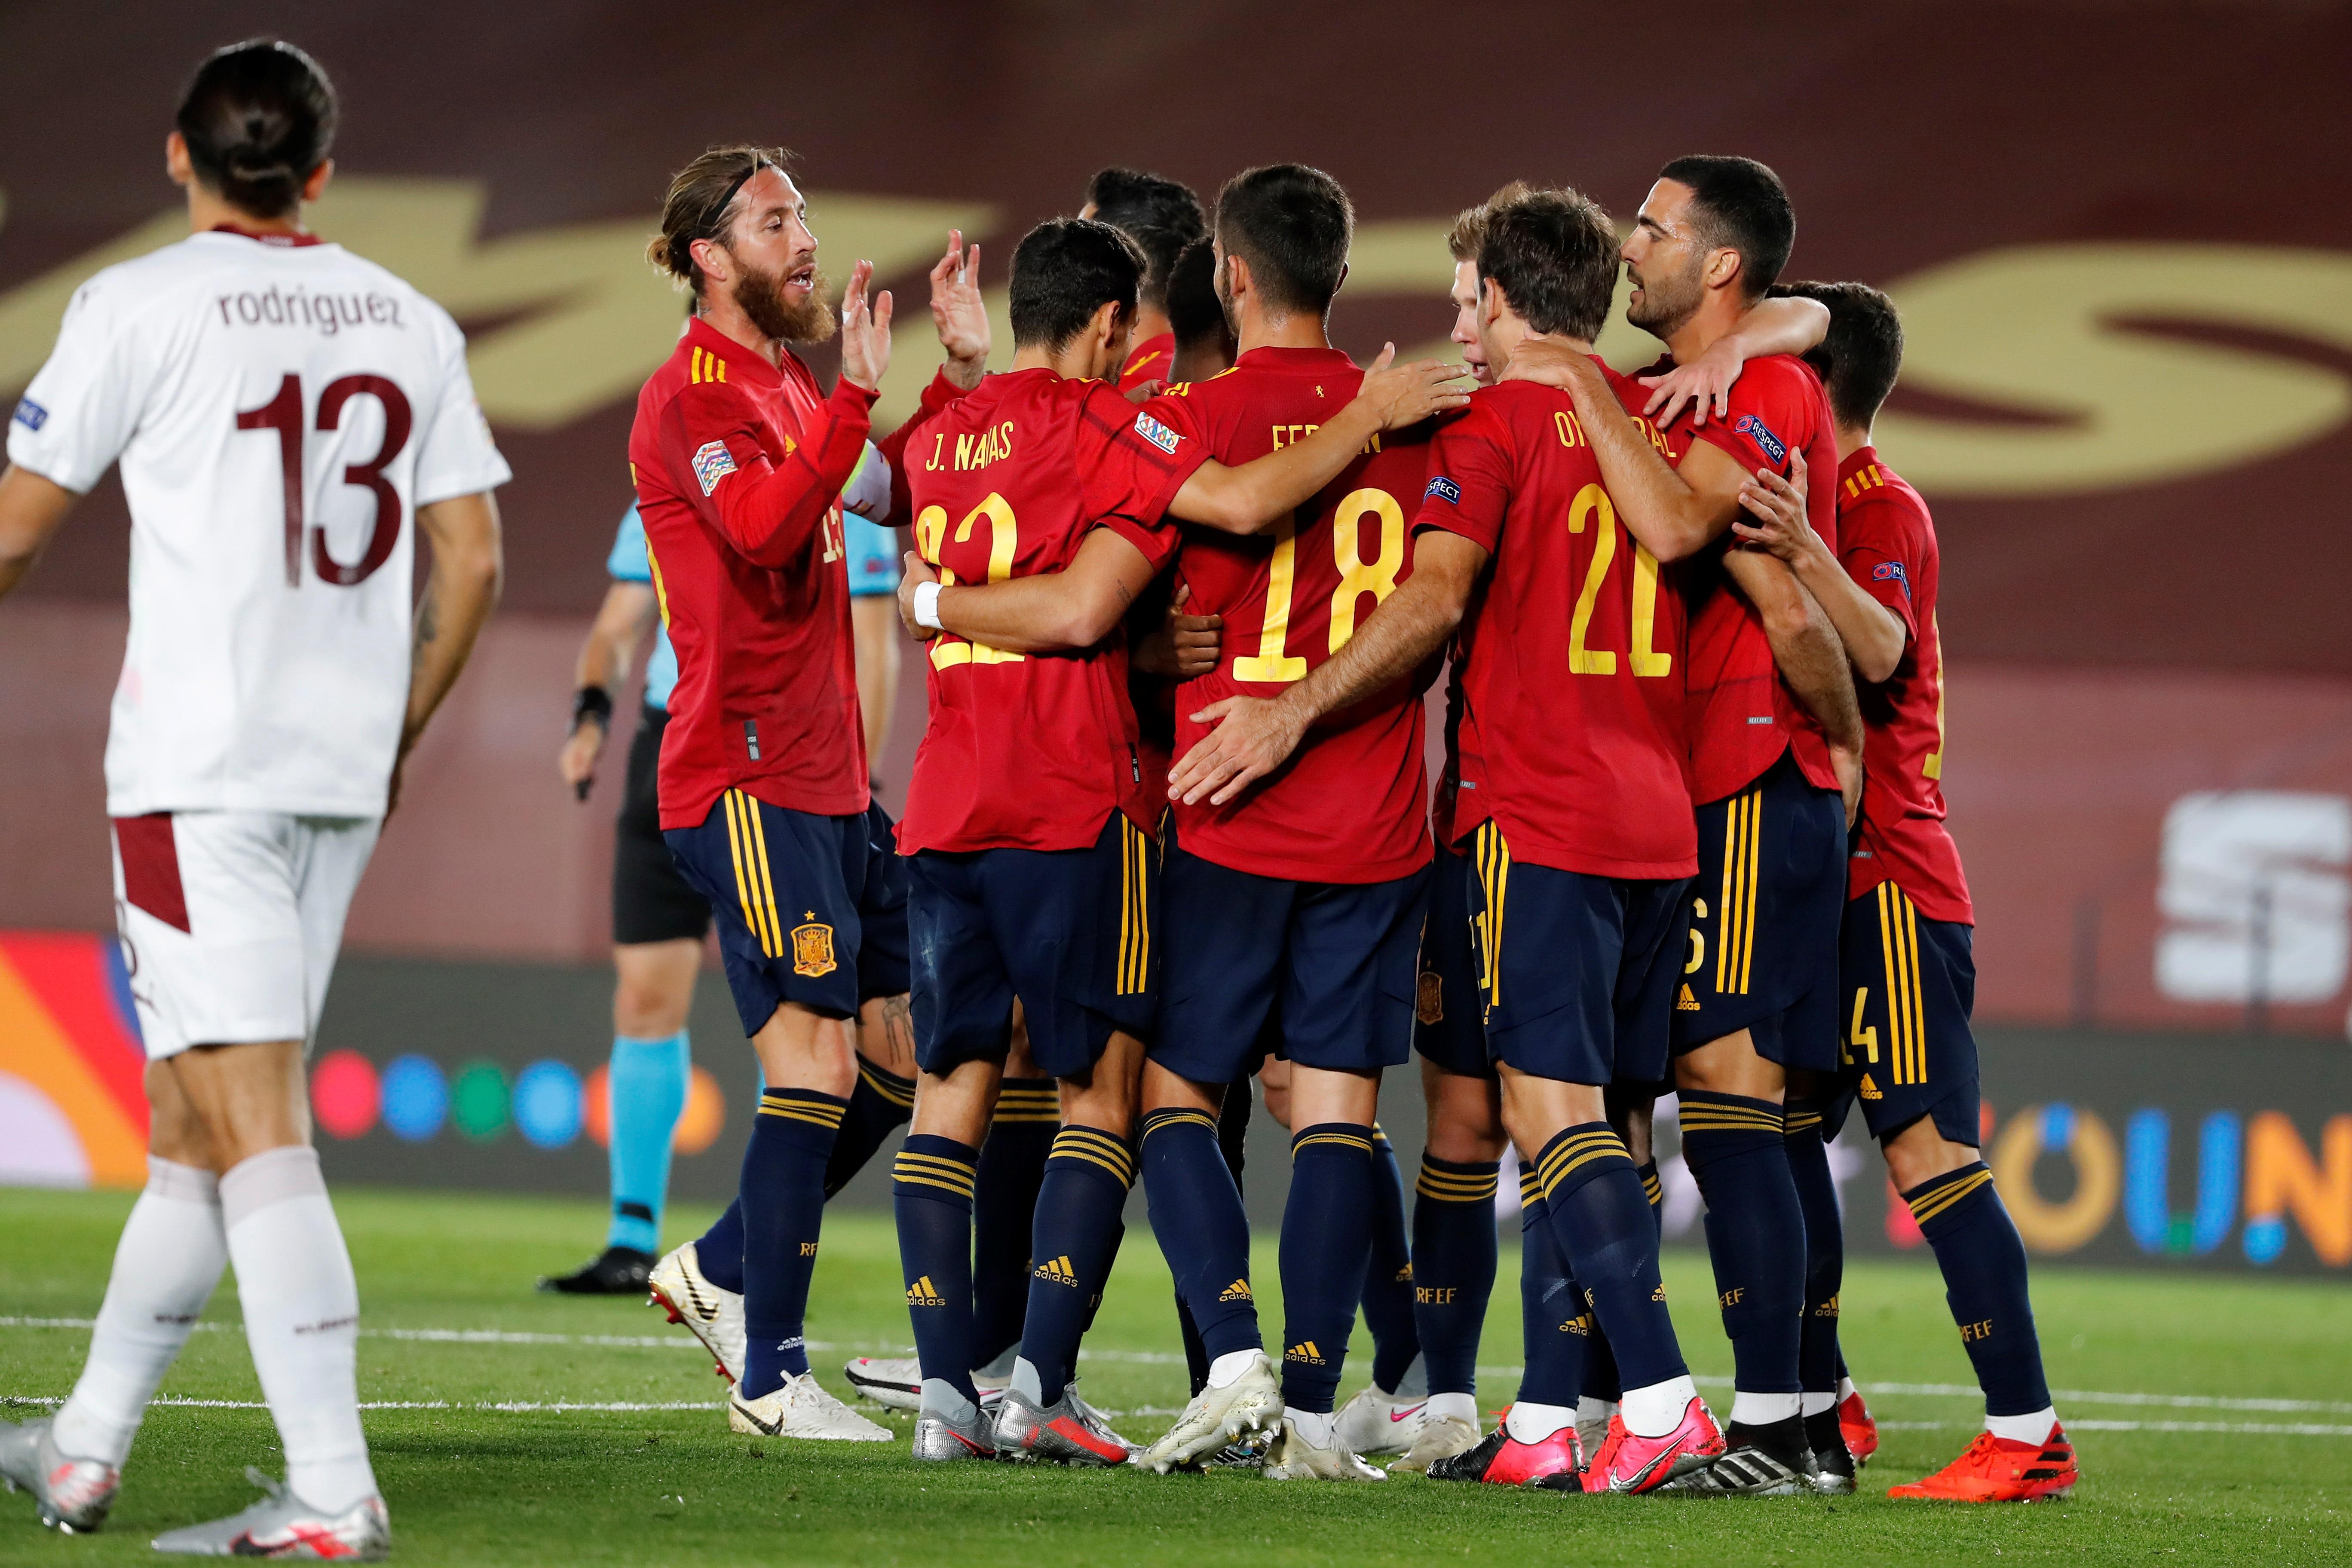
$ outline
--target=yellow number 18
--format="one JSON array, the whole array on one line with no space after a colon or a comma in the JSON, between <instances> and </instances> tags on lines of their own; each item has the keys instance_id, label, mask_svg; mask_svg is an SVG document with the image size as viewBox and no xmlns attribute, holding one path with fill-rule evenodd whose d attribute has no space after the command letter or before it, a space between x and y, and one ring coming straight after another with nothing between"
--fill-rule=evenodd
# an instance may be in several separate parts
<instances>
[{"instance_id":1,"label":"yellow number 18","mask_svg":"<svg viewBox=\"0 0 2352 1568\"><path fill-rule=\"evenodd\" d=\"M1352 637L1357 626L1359 599L1369 593L1378 605L1394 591L1407 554L1406 521L1401 504L1386 491L1369 487L1351 491L1337 504L1331 541L1339 580L1329 605L1328 651L1336 654ZM1306 677L1307 661L1286 653L1296 578L1296 521L1278 525L1269 566L1265 612L1257 654L1235 658L1234 678L1240 680L1287 683ZM1372 560L1362 559L1366 521L1377 522L1378 542Z\"/></svg>"}]
</instances>

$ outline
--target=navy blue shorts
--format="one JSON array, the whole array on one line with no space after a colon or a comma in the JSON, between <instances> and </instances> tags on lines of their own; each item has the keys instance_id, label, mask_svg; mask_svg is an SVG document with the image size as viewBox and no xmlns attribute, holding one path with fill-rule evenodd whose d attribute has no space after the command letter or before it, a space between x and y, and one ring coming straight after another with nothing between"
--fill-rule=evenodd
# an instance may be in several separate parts
<instances>
[{"instance_id":1,"label":"navy blue shorts","mask_svg":"<svg viewBox=\"0 0 2352 1568\"><path fill-rule=\"evenodd\" d=\"M908 879L905 861L898 853L894 822L877 800L869 805L865 819L869 846L866 877L859 901L862 932L857 964L859 1002L907 994L910 989L908 917Z\"/></svg>"},{"instance_id":2,"label":"navy blue shorts","mask_svg":"<svg viewBox=\"0 0 2352 1568\"><path fill-rule=\"evenodd\" d=\"M913 963L912 1009L918 1066L926 1073L944 1075L969 1059L1003 1060L1009 1048L1012 1004L1022 1001L1034 1059L1045 1073L1061 1079L1085 1075L1116 1031L1148 1039L1153 1015L1153 915L1157 846L1122 813L1114 811L1091 848L1055 851L1001 848L965 852L922 850L907 858Z\"/></svg>"},{"instance_id":3,"label":"navy blue shorts","mask_svg":"<svg viewBox=\"0 0 2352 1568\"><path fill-rule=\"evenodd\" d=\"M1847 870L1847 840L1841 796L1809 783L1790 753L1760 778L1733 797L1696 807L1700 868L1692 890L1689 950L1673 1012L1673 1044L1677 1055L1747 1028L1759 1056L1789 1068L1831 1072L1837 1061L1836 965Z\"/></svg>"},{"instance_id":4,"label":"navy blue shorts","mask_svg":"<svg viewBox=\"0 0 2352 1568\"><path fill-rule=\"evenodd\" d=\"M1493 1079L1495 1070L1487 1054L1477 952L1470 904L1470 858L1441 845L1436 852L1428 917L1422 942L1413 1044L1418 1053L1448 1074Z\"/></svg>"},{"instance_id":5,"label":"navy blue shorts","mask_svg":"<svg viewBox=\"0 0 2352 1568\"><path fill-rule=\"evenodd\" d=\"M1650 1084L1666 1075L1672 1004L1686 933L1688 878L1658 880L1612 879L1513 861L1499 826L1491 821L1478 826L1464 872L1470 884L1465 899L1475 923L1486 1040L1492 1058L1534 1077L1594 1086L1627 1081Z\"/></svg>"},{"instance_id":6,"label":"navy blue shorts","mask_svg":"<svg viewBox=\"0 0 2352 1568\"><path fill-rule=\"evenodd\" d=\"M1847 904L1842 936L1840 973L1843 1037L1837 1091L1824 1111L1823 1136L1833 1139L1856 1100L1872 1136L1884 1140L1927 1115L1946 1140L1974 1147L1980 1142L1979 1061L1970 1025L1975 981L1970 925L1924 919L1901 889L1889 881Z\"/></svg>"},{"instance_id":7,"label":"navy blue shorts","mask_svg":"<svg viewBox=\"0 0 2352 1568\"><path fill-rule=\"evenodd\" d=\"M698 827L665 829L664 836L681 875L708 899L717 918L723 968L747 1036L755 1035L787 1000L830 1017L854 1017L863 995L859 971L866 900L876 895L870 863L874 853L867 815L819 816L782 808L731 789L721 795Z\"/></svg>"},{"instance_id":8,"label":"navy blue shorts","mask_svg":"<svg viewBox=\"0 0 2352 1568\"><path fill-rule=\"evenodd\" d=\"M1151 1061L1197 1084L1228 1085L1252 1067L1269 1019L1280 1019L1282 1056L1295 1063L1328 1070L1371 1071L1403 1064L1411 1053L1418 956L1432 874L1428 866L1392 880L1362 884L1293 881L1235 870L1183 851L1171 824L1162 886L1164 970Z\"/></svg>"}]
</instances>

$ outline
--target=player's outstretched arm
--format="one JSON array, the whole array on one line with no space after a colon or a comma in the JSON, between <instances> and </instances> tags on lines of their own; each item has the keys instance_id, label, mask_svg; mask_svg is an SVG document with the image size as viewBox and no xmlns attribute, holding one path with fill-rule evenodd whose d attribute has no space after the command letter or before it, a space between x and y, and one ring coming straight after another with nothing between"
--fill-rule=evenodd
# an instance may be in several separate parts
<instances>
[{"instance_id":1,"label":"player's outstretched arm","mask_svg":"<svg viewBox=\"0 0 2352 1568\"><path fill-rule=\"evenodd\" d=\"M1790 453L1791 476L1787 479L1759 468L1742 490L1741 500L1748 515L1734 521L1733 532L1740 539L1763 548L1785 563L1830 618L1861 681L1875 685L1893 676L1908 639L1903 620L1862 588L1811 526L1807 512L1807 482L1802 453Z\"/></svg>"},{"instance_id":2,"label":"player's outstretched arm","mask_svg":"<svg viewBox=\"0 0 2352 1568\"><path fill-rule=\"evenodd\" d=\"M1531 339L1515 348L1500 380L1528 380L1570 393L1580 426L1590 440L1617 514L1635 538L1661 563L1682 559L1705 547L1724 531L1738 510L1738 492L1745 475L1738 463L1706 443L1694 443L1679 468L1668 463L1651 443L1638 420L1624 410L1599 366L1589 355L1560 343Z\"/></svg>"},{"instance_id":3,"label":"player's outstretched arm","mask_svg":"<svg viewBox=\"0 0 2352 1568\"><path fill-rule=\"evenodd\" d=\"M1069 566L1060 572L1019 577L983 585L940 585L933 569L913 552L907 552L899 591L902 619L912 636L927 639L941 629L1007 651L1031 653L1092 647L1119 627L1128 610L1159 570L1130 541L1108 527L1092 529Z\"/></svg>"},{"instance_id":4,"label":"player's outstretched arm","mask_svg":"<svg viewBox=\"0 0 2352 1568\"><path fill-rule=\"evenodd\" d=\"M1662 426L1672 425L1686 403L1693 404L1693 425L1704 425L1711 412L1717 417L1727 417L1729 394L1748 360L1773 354L1803 354L1824 341L1830 322L1829 309L1816 300L1788 297L1767 299L1751 307L1735 329L1721 337L1690 363L1661 374L1638 378L1653 391L1643 413Z\"/></svg>"},{"instance_id":5,"label":"player's outstretched arm","mask_svg":"<svg viewBox=\"0 0 2352 1568\"><path fill-rule=\"evenodd\" d=\"M604 707L576 704L572 728L558 755L559 774L580 800L586 801L610 727L610 696L626 682L636 649L657 616L657 599L649 584L630 581L612 583L575 661L575 692L604 694Z\"/></svg>"},{"instance_id":6,"label":"player's outstretched arm","mask_svg":"<svg viewBox=\"0 0 2352 1568\"><path fill-rule=\"evenodd\" d=\"M1780 675L1825 731L1844 795L1849 826L1859 804L1864 731L1845 650L1826 612L1781 560L1762 549L1735 548L1726 552L1725 564L1733 581L1758 608Z\"/></svg>"},{"instance_id":7,"label":"player's outstretched arm","mask_svg":"<svg viewBox=\"0 0 2352 1568\"><path fill-rule=\"evenodd\" d=\"M1224 804L1285 763L1314 721L1405 679L1441 647L1458 627L1490 555L1483 546L1459 534L1432 528L1415 535L1413 574L1370 614L1339 652L1281 696L1271 700L1237 696L1211 704L1191 717L1215 727L1178 762L1171 773L1170 796L1189 803Z\"/></svg>"},{"instance_id":8,"label":"player's outstretched arm","mask_svg":"<svg viewBox=\"0 0 2352 1568\"><path fill-rule=\"evenodd\" d=\"M1291 513L1338 476L1372 437L1466 405L1469 395L1463 366L1433 360L1394 366L1391 342L1366 373L1357 396L1336 416L1301 441L1235 468L1212 461L1202 463L1186 481L1169 508L1171 515L1227 532L1249 535Z\"/></svg>"},{"instance_id":9,"label":"player's outstretched arm","mask_svg":"<svg viewBox=\"0 0 2352 1568\"><path fill-rule=\"evenodd\" d=\"M386 805L387 816L397 805L405 760L467 662L477 637L495 606L502 581L502 551L499 519L493 493L485 491L427 504L417 509L418 526L433 546L433 565L414 620L411 689Z\"/></svg>"},{"instance_id":10,"label":"player's outstretched arm","mask_svg":"<svg viewBox=\"0 0 2352 1568\"><path fill-rule=\"evenodd\" d=\"M26 575L47 542L80 496L32 470L13 465L0 471L0 597L5 597Z\"/></svg>"}]
</instances>

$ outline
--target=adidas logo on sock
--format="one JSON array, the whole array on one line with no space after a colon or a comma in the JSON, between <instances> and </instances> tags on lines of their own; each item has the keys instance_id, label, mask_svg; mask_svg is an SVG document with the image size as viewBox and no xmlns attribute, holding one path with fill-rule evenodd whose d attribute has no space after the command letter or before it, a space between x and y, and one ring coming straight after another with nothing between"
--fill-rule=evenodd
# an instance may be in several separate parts
<instances>
[{"instance_id":1,"label":"adidas logo on sock","mask_svg":"<svg viewBox=\"0 0 2352 1568\"><path fill-rule=\"evenodd\" d=\"M1252 1290L1246 1279L1238 1279L1222 1291L1217 1299L1220 1302L1250 1301L1254 1300Z\"/></svg>"},{"instance_id":2,"label":"adidas logo on sock","mask_svg":"<svg viewBox=\"0 0 2352 1568\"><path fill-rule=\"evenodd\" d=\"M1409 1260L1394 1276L1394 1282L1412 1283L1414 1278L1412 1265Z\"/></svg>"},{"instance_id":3,"label":"adidas logo on sock","mask_svg":"<svg viewBox=\"0 0 2352 1568\"><path fill-rule=\"evenodd\" d=\"M1032 1277L1062 1285L1075 1287L1078 1283L1070 1261L1066 1255L1039 1265L1034 1271Z\"/></svg>"},{"instance_id":4,"label":"adidas logo on sock","mask_svg":"<svg viewBox=\"0 0 2352 1568\"><path fill-rule=\"evenodd\" d=\"M927 1275L907 1288L906 1300L908 1305L920 1307L943 1307L948 1304L944 1297L940 1295Z\"/></svg>"},{"instance_id":5,"label":"adidas logo on sock","mask_svg":"<svg viewBox=\"0 0 2352 1568\"><path fill-rule=\"evenodd\" d=\"M1307 1341L1291 1347L1286 1352L1285 1361L1319 1366L1327 1363L1315 1342Z\"/></svg>"},{"instance_id":6,"label":"adidas logo on sock","mask_svg":"<svg viewBox=\"0 0 2352 1568\"><path fill-rule=\"evenodd\" d=\"M1677 1011L1696 1011L1702 1010L1688 984L1685 983L1681 985L1675 1005Z\"/></svg>"},{"instance_id":7,"label":"adidas logo on sock","mask_svg":"<svg viewBox=\"0 0 2352 1568\"><path fill-rule=\"evenodd\" d=\"M1664 1302L1668 1299L1662 1282L1654 1291L1652 1300L1659 1302Z\"/></svg>"},{"instance_id":8,"label":"adidas logo on sock","mask_svg":"<svg viewBox=\"0 0 2352 1568\"><path fill-rule=\"evenodd\" d=\"M1592 1321L1590 1313L1569 1319L1559 1325L1559 1331L1583 1336L1589 1336Z\"/></svg>"}]
</instances>

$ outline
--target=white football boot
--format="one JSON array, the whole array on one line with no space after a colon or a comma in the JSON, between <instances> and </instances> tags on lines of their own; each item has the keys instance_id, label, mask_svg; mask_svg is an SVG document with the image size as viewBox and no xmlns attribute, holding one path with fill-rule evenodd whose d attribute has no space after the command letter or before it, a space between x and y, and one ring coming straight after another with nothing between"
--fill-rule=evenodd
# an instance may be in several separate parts
<instances>
[{"instance_id":1,"label":"white football boot","mask_svg":"<svg viewBox=\"0 0 2352 1568\"><path fill-rule=\"evenodd\" d=\"M1404 1397L1386 1393L1375 1385L1367 1387L1346 1405L1335 1418L1334 1437L1351 1452L1367 1457L1407 1453L1425 1424L1426 1396Z\"/></svg>"},{"instance_id":2,"label":"white football boot","mask_svg":"<svg viewBox=\"0 0 2352 1568\"><path fill-rule=\"evenodd\" d=\"M1322 1479L1339 1481L1385 1481L1386 1474L1339 1443L1335 1430L1332 1445L1320 1446L1301 1431L1294 1418L1286 1414L1265 1457L1264 1474L1269 1479Z\"/></svg>"},{"instance_id":3,"label":"white football boot","mask_svg":"<svg viewBox=\"0 0 2352 1568\"><path fill-rule=\"evenodd\" d=\"M118 1468L98 1460L65 1457L56 1447L49 1416L18 1425L0 1422L0 1479L11 1492L22 1489L32 1494L41 1523L68 1534L90 1532L101 1526L120 1487Z\"/></svg>"},{"instance_id":4,"label":"white football boot","mask_svg":"<svg viewBox=\"0 0 2352 1568\"><path fill-rule=\"evenodd\" d=\"M1428 1474L1433 1465L1475 1448L1483 1439L1474 1397L1467 1394L1442 1394L1430 1396L1409 1422L1412 1437L1404 1455L1388 1467L1392 1471Z\"/></svg>"},{"instance_id":5,"label":"white football boot","mask_svg":"<svg viewBox=\"0 0 2352 1568\"><path fill-rule=\"evenodd\" d=\"M1147 1448L1137 1462L1162 1475L1215 1454L1231 1443L1255 1434L1271 1433L1279 1423L1283 1405L1279 1380L1264 1351L1251 1352L1252 1360L1242 1374L1223 1387L1208 1386L1191 1400L1169 1431Z\"/></svg>"},{"instance_id":6,"label":"white football boot","mask_svg":"<svg viewBox=\"0 0 2352 1568\"><path fill-rule=\"evenodd\" d=\"M178 1554L268 1557L285 1559L378 1561L387 1556L390 1544L388 1515L381 1497L370 1497L339 1513L330 1514L304 1503L282 1485L256 1469L247 1468L247 1478L268 1494L260 1501L228 1518L163 1533L151 1543L157 1552Z\"/></svg>"},{"instance_id":7,"label":"white football boot","mask_svg":"<svg viewBox=\"0 0 2352 1568\"><path fill-rule=\"evenodd\" d=\"M737 1434L840 1441L888 1442L894 1436L886 1428L860 1415L820 1386L813 1373L795 1376L787 1373L782 1386L761 1398L746 1402L739 1393L730 1394L728 1408L730 1428Z\"/></svg>"},{"instance_id":8,"label":"white football boot","mask_svg":"<svg viewBox=\"0 0 2352 1568\"><path fill-rule=\"evenodd\" d=\"M653 1268L648 1279L648 1304L665 1308L670 1321L682 1324L712 1353L721 1374L730 1386L740 1380L747 1353L743 1295L715 1286L700 1272L694 1242L688 1241L667 1255Z\"/></svg>"},{"instance_id":9,"label":"white football boot","mask_svg":"<svg viewBox=\"0 0 2352 1568\"><path fill-rule=\"evenodd\" d=\"M921 1405L921 1375L917 1357L856 1357L844 1365L845 1377L858 1394L887 1408L918 1412ZM992 1376L982 1370L971 1373L974 1384L983 1396L1001 1393L1009 1383L1008 1376Z\"/></svg>"}]
</instances>

